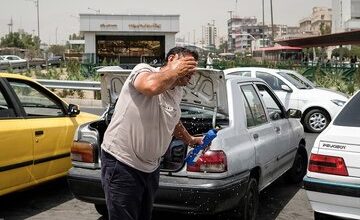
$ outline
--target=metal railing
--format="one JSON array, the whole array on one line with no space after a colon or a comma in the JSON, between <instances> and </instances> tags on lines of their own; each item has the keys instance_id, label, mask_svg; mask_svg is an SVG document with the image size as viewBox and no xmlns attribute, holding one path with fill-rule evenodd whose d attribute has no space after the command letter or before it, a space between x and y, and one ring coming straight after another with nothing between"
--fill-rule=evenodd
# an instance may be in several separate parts
<instances>
[{"instance_id":1,"label":"metal railing","mask_svg":"<svg viewBox=\"0 0 360 220\"><path fill-rule=\"evenodd\" d=\"M81 90L100 91L101 89L101 84L100 82L92 81L81 81L61 80L53 80L41 79L37 79L36 81L48 88L57 89L68 89Z\"/></svg>"}]
</instances>

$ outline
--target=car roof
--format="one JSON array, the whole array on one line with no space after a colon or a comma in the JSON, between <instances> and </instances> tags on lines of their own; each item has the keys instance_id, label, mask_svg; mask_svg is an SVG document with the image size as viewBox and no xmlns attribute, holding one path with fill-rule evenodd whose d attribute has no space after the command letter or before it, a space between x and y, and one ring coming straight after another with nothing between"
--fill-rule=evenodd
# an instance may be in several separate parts
<instances>
[{"instance_id":1,"label":"car roof","mask_svg":"<svg viewBox=\"0 0 360 220\"><path fill-rule=\"evenodd\" d=\"M19 74L5 73L0 72L0 77L2 78L6 78L21 79L30 81L34 81L34 82L36 81L30 78Z\"/></svg>"},{"instance_id":2,"label":"car roof","mask_svg":"<svg viewBox=\"0 0 360 220\"><path fill-rule=\"evenodd\" d=\"M257 82L266 83L265 81L259 78L255 78L243 76L233 75L226 75L226 79L229 80L233 79L240 80L241 83L252 82Z\"/></svg>"},{"instance_id":3,"label":"car roof","mask_svg":"<svg viewBox=\"0 0 360 220\"><path fill-rule=\"evenodd\" d=\"M224 71L225 75L236 71L247 71L251 70L260 71L267 71L271 73L276 72L282 69L265 68L263 67L234 67L236 68L232 68L226 69Z\"/></svg>"}]
</instances>

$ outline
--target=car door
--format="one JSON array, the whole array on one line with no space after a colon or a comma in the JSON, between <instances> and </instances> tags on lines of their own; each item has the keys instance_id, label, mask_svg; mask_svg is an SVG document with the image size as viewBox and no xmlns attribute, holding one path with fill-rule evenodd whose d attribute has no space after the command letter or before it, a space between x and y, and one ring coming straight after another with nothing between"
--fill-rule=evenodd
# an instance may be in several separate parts
<instances>
[{"instance_id":1,"label":"car door","mask_svg":"<svg viewBox=\"0 0 360 220\"><path fill-rule=\"evenodd\" d=\"M0 195L2 195L27 185L30 181L30 171L33 165L33 149L32 132L30 126L26 123L24 119L20 117L20 112L19 108L14 101L14 98L9 94L9 90L3 80L0 77L0 153Z\"/></svg>"},{"instance_id":2,"label":"car door","mask_svg":"<svg viewBox=\"0 0 360 220\"><path fill-rule=\"evenodd\" d=\"M247 124L247 128L255 148L255 161L256 165L261 167L261 179L259 183L261 188L262 188L269 184L272 180L276 162L276 136L275 131L272 125L269 121L266 115L265 110L258 94L256 90L252 84L244 84L240 86L245 101L244 102L245 107Z\"/></svg>"},{"instance_id":3,"label":"car door","mask_svg":"<svg viewBox=\"0 0 360 220\"><path fill-rule=\"evenodd\" d=\"M287 84L277 77L269 73L262 71L256 71L255 73L256 78L259 78L264 80L276 94L286 109L293 108L298 108L297 103L293 100L297 100L292 97L292 92L286 91L281 88L282 84L290 88Z\"/></svg>"},{"instance_id":4,"label":"car door","mask_svg":"<svg viewBox=\"0 0 360 220\"><path fill-rule=\"evenodd\" d=\"M8 79L10 85L17 97L18 101L21 105L26 124L29 126L32 132L34 157L34 165L31 172L34 181L39 181L60 175L64 175L71 166L70 157L70 149L75 129L70 117L67 116L64 106L60 99L41 86L31 81L18 79Z\"/></svg>"},{"instance_id":5,"label":"car door","mask_svg":"<svg viewBox=\"0 0 360 220\"><path fill-rule=\"evenodd\" d=\"M261 93L263 102L269 118L270 122L274 129L276 137L276 169L274 173L274 179L280 176L287 170L291 167L297 150L297 145L291 142L293 134L292 132L290 123L286 116L285 110L281 103L276 96L268 86L262 83L256 83L257 88Z\"/></svg>"}]
</instances>

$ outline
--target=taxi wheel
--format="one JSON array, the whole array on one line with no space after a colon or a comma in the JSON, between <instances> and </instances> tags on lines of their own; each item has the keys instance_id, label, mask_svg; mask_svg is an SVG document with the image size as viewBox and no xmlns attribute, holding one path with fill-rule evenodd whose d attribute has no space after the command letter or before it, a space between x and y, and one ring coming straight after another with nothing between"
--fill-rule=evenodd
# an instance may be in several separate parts
<instances>
[{"instance_id":1,"label":"taxi wheel","mask_svg":"<svg viewBox=\"0 0 360 220\"><path fill-rule=\"evenodd\" d=\"M304 115L303 123L306 130L312 133L319 133L321 132L327 127L331 120L329 115L326 111L319 109L313 109L306 113L305 117Z\"/></svg>"},{"instance_id":2,"label":"taxi wheel","mask_svg":"<svg viewBox=\"0 0 360 220\"><path fill-rule=\"evenodd\" d=\"M108 214L107 208L106 205L102 204L94 204L95 206L96 211L101 215L103 216L107 216Z\"/></svg>"}]
</instances>

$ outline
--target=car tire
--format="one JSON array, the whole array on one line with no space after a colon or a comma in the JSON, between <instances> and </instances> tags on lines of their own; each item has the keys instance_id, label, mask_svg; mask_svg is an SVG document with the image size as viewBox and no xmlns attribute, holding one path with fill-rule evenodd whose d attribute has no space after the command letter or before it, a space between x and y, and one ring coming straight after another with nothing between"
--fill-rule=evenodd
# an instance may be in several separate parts
<instances>
[{"instance_id":1,"label":"car tire","mask_svg":"<svg viewBox=\"0 0 360 220\"><path fill-rule=\"evenodd\" d=\"M329 124L331 119L330 118L329 114L325 111L320 109L313 109L306 113L306 114L304 117L303 123L306 130L312 133L319 133L323 131Z\"/></svg>"},{"instance_id":2,"label":"car tire","mask_svg":"<svg viewBox=\"0 0 360 220\"><path fill-rule=\"evenodd\" d=\"M285 175L288 182L295 183L300 183L303 179L307 171L308 156L307 155L306 150L301 147L302 148L299 148L295 156L295 158L292 167L287 171Z\"/></svg>"},{"instance_id":3,"label":"car tire","mask_svg":"<svg viewBox=\"0 0 360 220\"><path fill-rule=\"evenodd\" d=\"M241 201L239 205L239 208L236 213L237 213L237 218L235 219L246 220L255 220L257 215L259 203L259 199L258 182L255 178L251 177L250 178L244 197Z\"/></svg>"},{"instance_id":4,"label":"car tire","mask_svg":"<svg viewBox=\"0 0 360 220\"><path fill-rule=\"evenodd\" d=\"M99 214L103 216L107 216L108 215L108 211L106 205L102 204L94 204L96 210Z\"/></svg>"}]
</instances>

